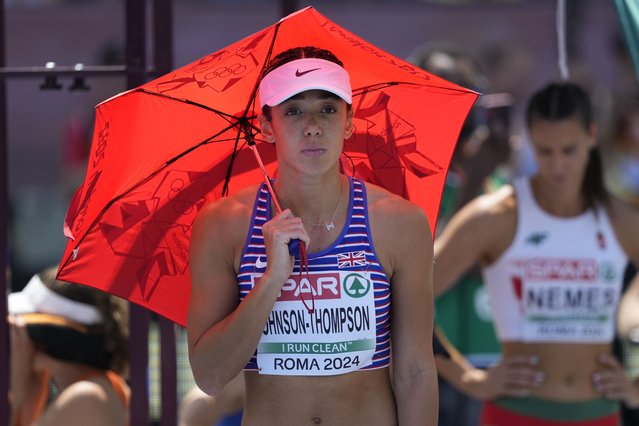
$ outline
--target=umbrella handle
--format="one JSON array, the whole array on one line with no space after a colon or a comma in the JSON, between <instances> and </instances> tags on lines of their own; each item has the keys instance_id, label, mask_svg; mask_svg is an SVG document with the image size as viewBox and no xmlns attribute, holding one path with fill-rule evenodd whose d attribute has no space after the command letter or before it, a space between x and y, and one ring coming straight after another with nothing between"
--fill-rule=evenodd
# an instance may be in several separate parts
<instances>
[{"instance_id":1,"label":"umbrella handle","mask_svg":"<svg viewBox=\"0 0 639 426\"><path fill-rule=\"evenodd\" d=\"M299 258L300 256L300 245L301 241L298 239L294 239L289 242L289 254L294 257Z\"/></svg>"},{"instance_id":2,"label":"umbrella handle","mask_svg":"<svg viewBox=\"0 0 639 426\"><path fill-rule=\"evenodd\" d=\"M281 213L282 210L278 199L272 186L264 165L262 161L256 146L254 142L248 144L248 145L254 154L259 167L263 175L264 181L275 205L277 212ZM300 245L301 241L298 239L294 239L289 242L289 254L294 257L300 258L301 253L300 250Z\"/></svg>"}]
</instances>

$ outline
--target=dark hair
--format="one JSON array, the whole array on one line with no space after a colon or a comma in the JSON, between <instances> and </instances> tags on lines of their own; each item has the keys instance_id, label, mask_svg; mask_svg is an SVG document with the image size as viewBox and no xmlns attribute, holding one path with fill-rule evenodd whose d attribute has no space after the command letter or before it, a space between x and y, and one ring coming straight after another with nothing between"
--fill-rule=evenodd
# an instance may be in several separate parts
<instances>
[{"instance_id":1,"label":"dark hair","mask_svg":"<svg viewBox=\"0 0 639 426\"><path fill-rule=\"evenodd\" d=\"M526 110L526 119L529 129L535 119L557 121L576 118L586 130L590 132L594 117L590 98L586 91L576 84L567 82L551 83L535 93L529 101ZM605 188L600 150L596 146L591 149L582 186L582 192L589 207L594 208L598 202L606 204L608 200L608 194Z\"/></svg>"},{"instance_id":2,"label":"dark hair","mask_svg":"<svg viewBox=\"0 0 639 426\"><path fill-rule=\"evenodd\" d=\"M427 71L456 84L481 92L485 91L487 84L487 80L480 66L471 54L462 47L453 43L443 42L432 43L428 42L418 47L408 56L407 61ZM448 61L440 61L442 57L446 57Z\"/></svg>"},{"instance_id":3,"label":"dark hair","mask_svg":"<svg viewBox=\"0 0 639 426\"><path fill-rule=\"evenodd\" d=\"M333 62L343 67L343 63L331 51L313 46L305 46L301 47L297 47L286 50L273 57L263 69L260 79L262 78L275 69L287 63L298 59L309 58L314 58L321 59ZM271 107L265 104L262 109L262 113L269 121L271 118Z\"/></svg>"},{"instance_id":4,"label":"dark hair","mask_svg":"<svg viewBox=\"0 0 639 426\"><path fill-rule=\"evenodd\" d=\"M126 373L128 361L128 310L126 301L94 288L83 285L69 283L57 280L56 277L58 266L53 266L41 271L38 275L47 288L65 298L96 307L102 316L104 322L89 327L90 334L100 335L108 356L108 368L119 373Z\"/></svg>"}]
</instances>

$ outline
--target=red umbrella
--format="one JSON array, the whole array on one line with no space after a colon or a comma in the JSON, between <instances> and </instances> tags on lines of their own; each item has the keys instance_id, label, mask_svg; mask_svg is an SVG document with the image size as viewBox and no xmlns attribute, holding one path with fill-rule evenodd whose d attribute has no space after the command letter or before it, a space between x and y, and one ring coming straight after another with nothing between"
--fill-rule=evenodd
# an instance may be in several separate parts
<instances>
[{"instance_id":1,"label":"red umbrella","mask_svg":"<svg viewBox=\"0 0 639 426\"><path fill-rule=\"evenodd\" d=\"M291 15L255 34L135 89L119 94L97 106L94 136L85 180L71 202L64 231L69 239L58 274L58 279L97 287L146 307L180 324L185 325L190 289L188 254L191 226L199 209L206 203L264 179L252 154L246 146L254 137L268 173L275 173L275 152L270 144L260 142L256 119L259 107L255 99L261 70L271 57L291 47L312 45L330 50L340 58L351 75L356 132L345 144L343 165L346 172L382 186L421 205L434 228L444 181L461 125L478 95L417 68L361 39L309 7Z\"/></svg>"}]
</instances>

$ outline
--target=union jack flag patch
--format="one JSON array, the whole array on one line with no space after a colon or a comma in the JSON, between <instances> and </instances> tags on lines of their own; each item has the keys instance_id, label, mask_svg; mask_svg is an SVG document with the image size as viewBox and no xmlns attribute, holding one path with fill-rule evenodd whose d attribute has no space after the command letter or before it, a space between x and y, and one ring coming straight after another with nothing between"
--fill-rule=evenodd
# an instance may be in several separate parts
<instances>
[{"instance_id":1,"label":"union jack flag patch","mask_svg":"<svg viewBox=\"0 0 639 426\"><path fill-rule=\"evenodd\" d=\"M366 258L365 251L358 251L354 252L350 252L341 254L337 254L338 269L360 266L366 266Z\"/></svg>"}]
</instances>

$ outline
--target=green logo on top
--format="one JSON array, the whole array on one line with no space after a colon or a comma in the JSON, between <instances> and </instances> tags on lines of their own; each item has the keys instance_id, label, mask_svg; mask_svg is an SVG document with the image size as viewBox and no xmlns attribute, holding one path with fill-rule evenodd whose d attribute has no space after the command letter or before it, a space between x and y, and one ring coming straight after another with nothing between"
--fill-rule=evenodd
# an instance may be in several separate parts
<instances>
[{"instance_id":1,"label":"green logo on top","mask_svg":"<svg viewBox=\"0 0 639 426\"><path fill-rule=\"evenodd\" d=\"M600 278L609 283L614 281L616 277L615 269L613 264L609 262L601 262L599 265L599 274Z\"/></svg>"},{"instance_id":2,"label":"green logo on top","mask_svg":"<svg viewBox=\"0 0 639 426\"><path fill-rule=\"evenodd\" d=\"M359 298L363 297L368 294L371 289L371 281L359 274L355 273L351 273L344 278L343 283L343 288L345 293L349 296L353 298Z\"/></svg>"}]
</instances>

